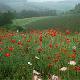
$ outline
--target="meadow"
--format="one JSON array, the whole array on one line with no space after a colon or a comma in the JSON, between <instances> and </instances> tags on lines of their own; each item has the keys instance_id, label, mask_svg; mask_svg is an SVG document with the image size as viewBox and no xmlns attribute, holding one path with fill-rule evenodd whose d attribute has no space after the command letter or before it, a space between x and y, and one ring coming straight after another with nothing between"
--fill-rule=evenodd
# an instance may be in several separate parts
<instances>
[{"instance_id":1,"label":"meadow","mask_svg":"<svg viewBox=\"0 0 80 80\"><path fill-rule=\"evenodd\" d=\"M42 79L43 80L50 80L50 75L54 75L54 74L60 78L62 80L80 80L80 21L80 16L78 15L70 15L66 16L59 16L51 17L53 16L43 17L34 17L30 18L20 19L13 20L13 23L5 26L8 26L9 30L4 29L0 29L0 80L32 80L33 72L33 70L35 70L40 73L41 73ZM24 27L25 31L21 32L19 31L18 27L16 29L16 26L18 26ZM14 30L15 28L15 32Z\"/></svg>"},{"instance_id":2,"label":"meadow","mask_svg":"<svg viewBox=\"0 0 80 80\"><path fill-rule=\"evenodd\" d=\"M25 30L34 29L42 30L45 29L43 30L50 28L54 28L59 30L60 31L66 31L64 30L69 29L73 31L80 31L80 26L79 28L80 24L80 15L65 15L63 16L51 16L37 17L28 18L22 19L17 19L13 20L13 24L7 26L9 27L9 28L13 30L16 29L16 26L21 27Z\"/></svg>"},{"instance_id":3,"label":"meadow","mask_svg":"<svg viewBox=\"0 0 80 80\"><path fill-rule=\"evenodd\" d=\"M32 74L33 70L35 70L41 73L42 77L43 80L48 80L50 74L54 74L60 77L61 79L62 80L79 80L80 78L80 33L78 32L74 32L74 33L67 30L63 33L55 30L53 29L49 29L45 30L41 30L43 31L35 30L28 32L30 33L26 32L8 32L3 35L0 35L0 80L32 80Z\"/></svg>"}]
</instances>

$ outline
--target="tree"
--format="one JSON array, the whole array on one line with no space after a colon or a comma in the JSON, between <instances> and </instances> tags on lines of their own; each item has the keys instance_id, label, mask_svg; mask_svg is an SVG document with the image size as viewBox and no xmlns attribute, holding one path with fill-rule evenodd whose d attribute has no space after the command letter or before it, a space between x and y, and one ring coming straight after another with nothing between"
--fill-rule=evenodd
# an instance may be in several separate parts
<instances>
[{"instance_id":1,"label":"tree","mask_svg":"<svg viewBox=\"0 0 80 80\"><path fill-rule=\"evenodd\" d=\"M12 18L13 20L14 16L13 12L7 11L9 12L1 13L0 16L0 26L1 26L12 23Z\"/></svg>"}]
</instances>

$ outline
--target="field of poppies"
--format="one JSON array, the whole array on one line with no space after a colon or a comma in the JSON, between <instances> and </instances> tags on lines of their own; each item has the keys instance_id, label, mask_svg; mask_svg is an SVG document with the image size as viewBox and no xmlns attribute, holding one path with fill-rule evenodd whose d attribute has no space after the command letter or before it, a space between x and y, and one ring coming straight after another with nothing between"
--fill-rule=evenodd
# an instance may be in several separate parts
<instances>
[{"instance_id":1,"label":"field of poppies","mask_svg":"<svg viewBox=\"0 0 80 80\"><path fill-rule=\"evenodd\" d=\"M19 30L16 31L18 32L9 32L11 31L4 33L4 34L0 32L0 80L32 80L33 70L35 70L41 74L42 78L42 80L49 80L50 76L50 75L54 75L58 76L61 80L80 80L80 33L76 31L74 33L69 30L67 30L64 32L63 33L53 29L46 29L48 30L43 30L41 31L37 30L33 30L29 32L19 32ZM55 80L57 79L52 79Z\"/></svg>"}]
</instances>

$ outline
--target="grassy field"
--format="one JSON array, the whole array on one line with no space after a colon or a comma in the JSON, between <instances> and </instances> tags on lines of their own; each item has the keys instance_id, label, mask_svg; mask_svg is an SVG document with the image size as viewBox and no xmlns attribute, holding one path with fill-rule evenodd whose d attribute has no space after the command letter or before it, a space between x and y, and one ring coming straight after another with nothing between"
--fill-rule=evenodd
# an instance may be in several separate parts
<instances>
[{"instance_id":1,"label":"grassy field","mask_svg":"<svg viewBox=\"0 0 80 80\"><path fill-rule=\"evenodd\" d=\"M13 24L9 26L13 26L13 25L15 26L10 28L14 28L16 26L21 26L25 29L40 29L38 30L42 29L40 30L51 28L56 28L63 31L67 29L69 29L73 31L75 30L76 31L80 31L80 15L70 15L66 16L57 16L53 17L55 16L41 17L35 17L31 18L19 19L13 20Z\"/></svg>"},{"instance_id":2,"label":"grassy field","mask_svg":"<svg viewBox=\"0 0 80 80\"><path fill-rule=\"evenodd\" d=\"M54 75L57 76L63 80L80 80L80 16L78 15L69 15L67 16L58 16L52 17L54 16L42 17L37 17L31 18L19 19L13 20L13 24L9 25L7 25L10 30L16 29L15 30L15 31L7 31L6 29L0 29L0 80L32 80L33 72L33 70L35 70L42 74L42 80L50 80L50 75ZM17 31L16 30L21 29L18 27L24 27L25 31L26 32L15 32ZM26 30L30 29L33 31L28 31ZM55 30L56 29L58 30Z\"/></svg>"}]
</instances>

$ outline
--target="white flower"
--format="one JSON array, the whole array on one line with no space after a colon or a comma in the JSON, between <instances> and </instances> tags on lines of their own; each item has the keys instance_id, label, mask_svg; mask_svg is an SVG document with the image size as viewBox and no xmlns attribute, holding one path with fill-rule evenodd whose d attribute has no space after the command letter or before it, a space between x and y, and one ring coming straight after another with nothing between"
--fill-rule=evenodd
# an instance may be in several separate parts
<instances>
[{"instance_id":1,"label":"white flower","mask_svg":"<svg viewBox=\"0 0 80 80\"><path fill-rule=\"evenodd\" d=\"M66 71L67 69L67 67L62 67L62 68L58 70L62 71Z\"/></svg>"},{"instance_id":2,"label":"white flower","mask_svg":"<svg viewBox=\"0 0 80 80\"><path fill-rule=\"evenodd\" d=\"M32 63L30 62L27 63L30 65L32 65Z\"/></svg>"},{"instance_id":3,"label":"white flower","mask_svg":"<svg viewBox=\"0 0 80 80\"><path fill-rule=\"evenodd\" d=\"M51 79L52 80L60 80L58 76L53 75Z\"/></svg>"},{"instance_id":4,"label":"white flower","mask_svg":"<svg viewBox=\"0 0 80 80\"><path fill-rule=\"evenodd\" d=\"M33 75L33 80L37 80L38 78L38 76L36 74L34 77Z\"/></svg>"},{"instance_id":5,"label":"white flower","mask_svg":"<svg viewBox=\"0 0 80 80\"><path fill-rule=\"evenodd\" d=\"M40 73L35 70L33 70L33 74L39 75Z\"/></svg>"},{"instance_id":6,"label":"white flower","mask_svg":"<svg viewBox=\"0 0 80 80\"><path fill-rule=\"evenodd\" d=\"M74 61L70 61L68 64L75 66L76 64L76 62Z\"/></svg>"},{"instance_id":7,"label":"white flower","mask_svg":"<svg viewBox=\"0 0 80 80\"><path fill-rule=\"evenodd\" d=\"M39 57L35 56L36 59L41 59Z\"/></svg>"},{"instance_id":8,"label":"white flower","mask_svg":"<svg viewBox=\"0 0 80 80\"><path fill-rule=\"evenodd\" d=\"M74 46L71 48L76 50L76 46Z\"/></svg>"},{"instance_id":9,"label":"white flower","mask_svg":"<svg viewBox=\"0 0 80 80\"><path fill-rule=\"evenodd\" d=\"M43 79L38 78L38 80L42 80Z\"/></svg>"},{"instance_id":10,"label":"white flower","mask_svg":"<svg viewBox=\"0 0 80 80\"><path fill-rule=\"evenodd\" d=\"M17 34L19 31L20 30L17 30Z\"/></svg>"}]
</instances>

